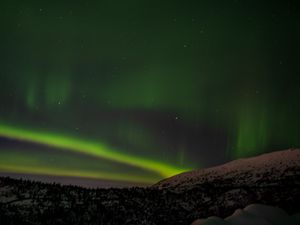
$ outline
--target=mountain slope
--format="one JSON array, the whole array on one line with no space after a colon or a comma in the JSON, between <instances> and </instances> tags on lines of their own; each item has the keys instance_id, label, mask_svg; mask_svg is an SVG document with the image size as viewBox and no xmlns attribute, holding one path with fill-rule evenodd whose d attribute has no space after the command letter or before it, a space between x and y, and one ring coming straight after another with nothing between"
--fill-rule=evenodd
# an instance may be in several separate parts
<instances>
[{"instance_id":1,"label":"mountain slope","mask_svg":"<svg viewBox=\"0 0 300 225\"><path fill-rule=\"evenodd\" d=\"M246 186L250 187L255 186L274 186L283 184L285 185L289 185L288 181L290 177L293 177L292 184L300 185L300 149L291 149L287 150L269 153L255 157L236 160L217 167L205 169L200 169L189 172L186 172L161 181L152 186L155 188L170 188L180 190L184 190L189 189L209 183L213 183L219 181L223 181L222 186Z\"/></svg>"}]
</instances>

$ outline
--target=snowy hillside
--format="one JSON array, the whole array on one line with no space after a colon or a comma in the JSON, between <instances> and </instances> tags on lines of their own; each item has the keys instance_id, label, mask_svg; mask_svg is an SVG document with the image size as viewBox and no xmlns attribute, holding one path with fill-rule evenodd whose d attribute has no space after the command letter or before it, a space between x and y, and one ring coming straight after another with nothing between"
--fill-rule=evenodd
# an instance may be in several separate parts
<instances>
[{"instance_id":1,"label":"snowy hillside","mask_svg":"<svg viewBox=\"0 0 300 225\"><path fill-rule=\"evenodd\" d=\"M183 173L161 181L152 187L159 188L189 189L208 183L210 183L222 180L223 182L222 186L267 186L271 186L278 185L284 181L287 181L289 177L294 177L297 184L300 184L300 149L291 149L289 150L274 152L255 157L236 160L217 167L196 170L189 172ZM289 185L287 182L285 185Z\"/></svg>"}]
</instances>

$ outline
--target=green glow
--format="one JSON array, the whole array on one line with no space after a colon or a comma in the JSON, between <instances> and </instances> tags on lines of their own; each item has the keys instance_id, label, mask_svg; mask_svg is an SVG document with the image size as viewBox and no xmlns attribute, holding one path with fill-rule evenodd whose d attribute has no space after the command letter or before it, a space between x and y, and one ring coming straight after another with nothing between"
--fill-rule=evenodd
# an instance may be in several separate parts
<instances>
[{"instance_id":1,"label":"green glow","mask_svg":"<svg viewBox=\"0 0 300 225\"><path fill-rule=\"evenodd\" d=\"M146 176L152 173L161 178L184 171L185 167L200 168L222 163L231 158L244 157L278 149L300 146L300 108L299 93L298 58L299 35L298 14L290 1L281 1L277 4L270 4L266 1L251 1L251 7L244 1L219 1L217 9L213 1L192 1L183 5L181 1L160 1L156 2L140 1L99 1L89 4L74 0L71 7L68 1L42 1L38 4L34 1L0 1L1 32L0 39L1 58L0 63L0 135L12 139L23 139L0 143L0 152L16 146L35 157L37 152L53 152L68 158L65 153L83 156L100 163L106 161L107 168L94 169L105 172L123 171L129 174L135 169ZM117 162L128 166L123 169L115 168ZM37 151L27 150L27 146L39 146ZM79 161L78 171L87 167ZM38 145L31 145L25 142L34 142ZM227 147L229 154L223 153Z\"/></svg>"},{"instance_id":2,"label":"green glow","mask_svg":"<svg viewBox=\"0 0 300 225\"><path fill-rule=\"evenodd\" d=\"M36 103L36 88L34 83L30 84L30 85L27 92L26 99L27 106L31 109L33 109L35 107Z\"/></svg>"},{"instance_id":3,"label":"green glow","mask_svg":"<svg viewBox=\"0 0 300 225\"><path fill-rule=\"evenodd\" d=\"M158 180L162 178L162 177L155 173L133 167L129 165L110 161L111 160L102 159L81 154L75 154L69 151L61 151L57 150L49 151L40 151L41 146L32 146L29 148L23 147L22 149L16 148L9 148L1 149L0 154L0 164L10 165L44 167L52 167L71 170L95 171L99 172L100 171L107 173L120 173L120 172L124 175L128 174L137 176L141 176Z\"/></svg>"},{"instance_id":4,"label":"green glow","mask_svg":"<svg viewBox=\"0 0 300 225\"><path fill-rule=\"evenodd\" d=\"M23 141L32 142L57 148L59 149L72 151L107 159L117 162L123 163L156 172L163 177L167 177L186 171L187 169L180 168L176 167L160 162L124 154L116 151L103 144L98 143L90 141L81 140L74 137L63 136L51 133L46 133L35 131L28 130L5 125L1 124L0 127L0 136L13 139L17 139Z\"/></svg>"},{"instance_id":5,"label":"green glow","mask_svg":"<svg viewBox=\"0 0 300 225\"><path fill-rule=\"evenodd\" d=\"M236 145L234 153L234 157L241 157L253 155L263 151L265 146L267 142L268 126L266 117L266 113L261 109L257 109L253 107L244 107L241 111L239 117L237 133L236 141Z\"/></svg>"},{"instance_id":6,"label":"green glow","mask_svg":"<svg viewBox=\"0 0 300 225\"><path fill-rule=\"evenodd\" d=\"M2 172L23 173L41 175L63 176L76 177L85 178L102 179L120 181L135 182L148 184L152 184L157 181L157 180L149 178L142 176L134 176L125 174L117 173L94 172L94 171L72 170L57 168L44 167L28 166L24 166L5 164L1 163L3 164L0 164L0 169Z\"/></svg>"},{"instance_id":7,"label":"green glow","mask_svg":"<svg viewBox=\"0 0 300 225\"><path fill-rule=\"evenodd\" d=\"M57 74L48 76L47 79L45 91L45 100L47 104L47 106L59 105L63 105L68 99L71 93L71 84L69 78L64 74L66 73L59 73Z\"/></svg>"},{"instance_id":8,"label":"green glow","mask_svg":"<svg viewBox=\"0 0 300 225\"><path fill-rule=\"evenodd\" d=\"M129 74L122 75L120 79L116 81L109 86L103 88L101 92L97 90L92 95L101 100L104 97L111 99L111 107L134 108L155 109L175 111L189 116L195 109L198 113L202 106L201 101L198 101L200 97L196 98L197 92L202 89L202 84L200 82L202 79L193 74L190 70L190 68L186 68L186 65L182 65L181 69L177 68L175 69L168 66L161 66L157 69L155 65L148 71L141 70L133 71ZM183 74L188 73L191 75L183 78ZM136 83L140 84L132 86Z\"/></svg>"},{"instance_id":9,"label":"green glow","mask_svg":"<svg viewBox=\"0 0 300 225\"><path fill-rule=\"evenodd\" d=\"M27 67L23 73L24 77L22 83L26 84L25 86L24 84L24 89L25 95L24 93L25 101L26 105L28 109L33 110L38 106L39 94L39 78L32 68L28 69Z\"/></svg>"},{"instance_id":10,"label":"green glow","mask_svg":"<svg viewBox=\"0 0 300 225\"><path fill-rule=\"evenodd\" d=\"M0 154L0 170L3 172L18 173L39 174L59 176L67 176L103 179L117 181L125 181L129 182L150 184L156 182L162 178L156 174L147 172L142 170L136 170L136 168L130 167L124 164L114 163L107 160L102 160L98 158L85 157L84 155L73 154L69 152L49 151L37 151L26 149L28 151L13 149L1 149Z\"/></svg>"}]
</instances>

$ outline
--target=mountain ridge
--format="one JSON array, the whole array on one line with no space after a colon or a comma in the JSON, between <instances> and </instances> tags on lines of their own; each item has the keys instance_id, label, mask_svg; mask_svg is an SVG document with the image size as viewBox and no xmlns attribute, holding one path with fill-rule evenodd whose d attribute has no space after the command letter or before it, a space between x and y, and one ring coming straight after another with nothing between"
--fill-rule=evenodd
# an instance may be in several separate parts
<instances>
[{"instance_id":1,"label":"mountain ridge","mask_svg":"<svg viewBox=\"0 0 300 225\"><path fill-rule=\"evenodd\" d=\"M193 185L200 185L206 183L213 182L219 179L231 179L231 185L249 185L251 184L255 186L264 184L264 182L269 182L267 175L272 175L275 180L280 181L280 179L290 176L295 176L300 184L300 149L290 149L263 154L262 155L234 160L230 162L214 167L203 169L198 169L191 171L182 173L162 180L152 186L154 188L168 188L177 189L192 188ZM242 179L238 176L248 176L250 180Z\"/></svg>"}]
</instances>

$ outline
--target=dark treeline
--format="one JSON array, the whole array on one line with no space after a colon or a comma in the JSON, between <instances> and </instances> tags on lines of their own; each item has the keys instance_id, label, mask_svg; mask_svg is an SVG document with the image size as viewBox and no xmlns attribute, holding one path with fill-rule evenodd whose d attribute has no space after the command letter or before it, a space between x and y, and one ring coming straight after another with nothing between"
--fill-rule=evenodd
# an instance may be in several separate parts
<instances>
[{"instance_id":1,"label":"dark treeline","mask_svg":"<svg viewBox=\"0 0 300 225\"><path fill-rule=\"evenodd\" d=\"M7 225L31 225L35 224L52 225L142 225L158 225L162 224L183 225L188 225L197 218L201 218L213 215L217 215L223 217L231 214L236 208L243 207L251 203L261 203L279 206L291 213L300 211L298 203L300 199L299 186L288 186L288 192L283 183L279 186L273 187L234 187L226 185L226 181L217 181L214 183L207 183L191 189L183 191L178 191L170 189L140 188L135 187L131 188L89 189L73 186L63 186L59 184L48 184L23 180L16 180L9 178L0 178L0 223ZM286 194L294 192L293 196Z\"/></svg>"}]
</instances>

